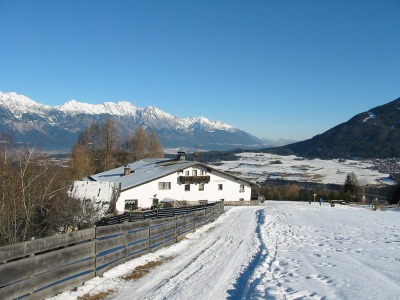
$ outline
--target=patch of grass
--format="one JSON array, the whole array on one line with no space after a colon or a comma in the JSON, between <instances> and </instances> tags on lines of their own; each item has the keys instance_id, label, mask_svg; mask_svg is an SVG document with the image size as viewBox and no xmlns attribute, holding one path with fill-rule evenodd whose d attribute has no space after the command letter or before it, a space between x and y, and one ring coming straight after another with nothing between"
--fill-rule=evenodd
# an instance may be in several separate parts
<instances>
[{"instance_id":1,"label":"patch of grass","mask_svg":"<svg viewBox=\"0 0 400 300\"><path fill-rule=\"evenodd\" d=\"M164 262L160 261L151 261L144 265L136 267L130 274L123 277L122 278L122 279L127 281L132 280L136 280L145 276L149 273L150 273L150 270L162 264Z\"/></svg>"},{"instance_id":2,"label":"patch of grass","mask_svg":"<svg viewBox=\"0 0 400 300\"><path fill-rule=\"evenodd\" d=\"M84 296L80 297L78 297L78 300L100 300L104 299L111 294L114 293L114 290L106 290L108 291L101 292L97 294L93 295L85 294Z\"/></svg>"}]
</instances>

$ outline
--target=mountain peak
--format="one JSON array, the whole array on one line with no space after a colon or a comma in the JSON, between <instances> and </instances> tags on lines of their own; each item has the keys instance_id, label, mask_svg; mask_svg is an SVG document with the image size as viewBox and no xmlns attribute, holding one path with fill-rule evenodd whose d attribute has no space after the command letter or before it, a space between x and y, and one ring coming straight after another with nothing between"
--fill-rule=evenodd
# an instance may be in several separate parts
<instances>
[{"instance_id":1,"label":"mountain peak","mask_svg":"<svg viewBox=\"0 0 400 300\"><path fill-rule=\"evenodd\" d=\"M37 102L23 95L20 95L14 92L4 93L0 92L0 106L4 107L12 112L15 117L20 118L24 113L33 112L38 115L42 115L51 110L52 110L52 107L45 105L40 104Z\"/></svg>"}]
</instances>

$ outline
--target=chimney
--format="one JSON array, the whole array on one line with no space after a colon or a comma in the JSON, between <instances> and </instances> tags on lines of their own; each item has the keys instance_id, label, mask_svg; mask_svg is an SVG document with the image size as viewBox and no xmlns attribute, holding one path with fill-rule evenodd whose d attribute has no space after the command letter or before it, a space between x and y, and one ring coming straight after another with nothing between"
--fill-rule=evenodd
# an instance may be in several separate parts
<instances>
[{"instance_id":1,"label":"chimney","mask_svg":"<svg viewBox=\"0 0 400 300\"><path fill-rule=\"evenodd\" d=\"M130 174L131 172L131 171L130 167L126 166L125 168L124 166L124 176L126 176Z\"/></svg>"},{"instance_id":2,"label":"chimney","mask_svg":"<svg viewBox=\"0 0 400 300\"><path fill-rule=\"evenodd\" d=\"M178 153L178 160L185 160L185 152L181 151L179 152Z\"/></svg>"}]
</instances>

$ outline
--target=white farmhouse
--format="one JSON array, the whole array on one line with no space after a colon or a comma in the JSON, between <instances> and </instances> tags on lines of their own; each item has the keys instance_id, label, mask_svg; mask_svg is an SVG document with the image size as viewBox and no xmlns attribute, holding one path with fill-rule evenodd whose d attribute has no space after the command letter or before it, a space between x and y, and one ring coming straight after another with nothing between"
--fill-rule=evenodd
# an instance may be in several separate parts
<instances>
[{"instance_id":1,"label":"white farmhouse","mask_svg":"<svg viewBox=\"0 0 400 300\"><path fill-rule=\"evenodd\" d=\"M249 201L251 197L251 188L254 184L248 181L221 171L196 161L189 161L185 160L184 153L180 152L176 159L160 158L152 158L146 159L104 172L90 176L84 179L85 181L110 182L116 182L120 183L121 189L115 208L117 212L131 211L137 208L149 208L164 201L168 201L172 199L176 201L191 201L210 202L223 200L228 201Z\"/></svg>"}]
</instances>

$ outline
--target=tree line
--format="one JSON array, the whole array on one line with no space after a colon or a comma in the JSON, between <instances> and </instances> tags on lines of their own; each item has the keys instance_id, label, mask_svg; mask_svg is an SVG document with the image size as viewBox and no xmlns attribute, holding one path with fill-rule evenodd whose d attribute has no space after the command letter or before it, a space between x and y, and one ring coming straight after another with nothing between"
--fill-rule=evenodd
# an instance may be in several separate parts
<instances>
[{"instance_id":1,"label":"tree line","mask_svg":"<svg viewBox=\"0 0 400 300\"><path fill-rule=\"evenodd\" d=\"M54 161L50 156L36 148L17 148L10 136L2 135L0 147L0 246L53 235L64 232L71 228L82 229L94 223L92 217L97 209L89 203L68 197L68 191L72 181L103 171L148 157L163 157L162 148L156 133L152 131L147 132L143 127L138 127L134 133L121 137L120 130L112 120L108 120L103 124L93 123L80 134L77 142L73 146L67 163L63 164Z\"/></svg>"},{"instance_id":2,"label":"tree line","mask_svg":"<svg viewBox=\"0 0 400 300\"><path fill-rule=\"evenodd\" d=\"M301 188L299 184L293 183L289 183L282 185L263 185L257 188L257 192L264 195L266 200L308 201L314 201L314 196L316 201L321 197L326 201L333 200L343 200L346 202L363 202L363 190L354 172L352 172L347 174L346 178L342 186L338 190L328 189L322 186L314 189L309 189ZM389 204L400 204L400 183L390 189L386 195Z\"/></svg>"},{"instance_id":3,"label":"tree line","mask_svg":"<svg viewBox=\"0 0 400 300\"><path fill-rule=\"evenodd\" d=\"M104 124L93 123L80 134L77 142L73 147L71 152L72 170L75 172L71 175L75 179L82 178L94 173L102 172L132 162L138 161L147 158L163 157L163 150L157 134L153 129L147 132L143 126L137 127L134 133L128 133L122 136L121 131L116 122L111 119L107 119Z\"/></svg>"}]
</instances>

